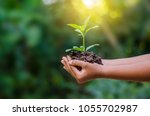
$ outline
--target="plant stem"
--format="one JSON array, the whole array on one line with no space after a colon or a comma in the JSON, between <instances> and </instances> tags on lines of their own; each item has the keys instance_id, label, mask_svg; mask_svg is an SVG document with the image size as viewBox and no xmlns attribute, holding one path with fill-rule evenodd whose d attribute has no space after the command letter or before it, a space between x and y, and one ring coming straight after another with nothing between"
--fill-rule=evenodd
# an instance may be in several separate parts
<instances>
[{"instance_id":1,"label":"plant stem","mask_svg":"<svg viewBox=\"0 0 150 116\"><path fill-rule=\"evenodd\" d=\"M82 40L83 38L83 51L85 52L86 51L85 40L85 36L83 36Z\"/></svg>"}]
</instances>

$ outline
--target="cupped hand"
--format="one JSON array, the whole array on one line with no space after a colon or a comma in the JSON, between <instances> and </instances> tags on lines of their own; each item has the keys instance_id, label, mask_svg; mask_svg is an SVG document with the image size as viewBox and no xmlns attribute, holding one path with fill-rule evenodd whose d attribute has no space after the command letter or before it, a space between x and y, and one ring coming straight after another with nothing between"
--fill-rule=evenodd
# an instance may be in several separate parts
<instances>
[{"instance_id":1,"label":"cupped hand","mask_svg":"<svg viewBox=\"0 0 150 116\"><path fill-rule=\"evenodd\" d=\"M90 80L96 79L98 76L102 76L103 71L102 70L102 65L101 65L94 63L93 64L91 63L86 62L78 60L71 60L71 59L68 55L67 57L63 57L61 61L61 62L64 66L64 69L70 73L77 81L80 84L84 83ZM76 67L81 67L81 70L80 70Z\"/></svg>"}]
</instances>

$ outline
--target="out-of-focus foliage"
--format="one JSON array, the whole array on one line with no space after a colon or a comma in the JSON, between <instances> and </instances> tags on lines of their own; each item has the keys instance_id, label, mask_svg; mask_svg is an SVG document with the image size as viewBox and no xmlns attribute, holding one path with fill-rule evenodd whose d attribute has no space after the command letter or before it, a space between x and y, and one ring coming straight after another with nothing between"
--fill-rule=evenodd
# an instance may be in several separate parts
<instances>
[{"instance_id":1,"label":"out-of-focus foliage","mask_svg":"<svg viewBox=\"0 0 150 116\"><path fill-rule=\"evenodd\" d=\"M60 64L61 57L65 55L65 49L69 48L74 45L78 45L81 43L80 39L75 39L78 37L65 25L69 23L77 23L81 24L87 16L83 15L82 8L80 8L80 13L76 8L73 2L78 2L82 0L58 0L57 2L50 5L44 5L42 0L1 0L0 3L0 98L150 98L150 83L137 83L112 80L104 80L102 79L93 81L83 85L78 85L74 79L67 73L63 69L61 63ZM97 15L97 19L102 19L100 25L102 26L98 30L89 33L87 39L87 44L90 45L94 43L99 43L102 45L94 51L104 58L113 58L128 57L148 53L150 52L150 0L132 0L138 2L135 4L129 0L105 0L110 12L104 16Z\"/></svg>"}]
</instances>

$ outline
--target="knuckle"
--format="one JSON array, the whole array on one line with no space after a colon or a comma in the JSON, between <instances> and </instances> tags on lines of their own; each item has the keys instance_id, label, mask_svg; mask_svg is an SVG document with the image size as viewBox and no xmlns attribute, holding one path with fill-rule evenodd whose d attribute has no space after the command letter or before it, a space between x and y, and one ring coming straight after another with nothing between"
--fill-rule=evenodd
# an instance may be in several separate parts
<instances>
[{"instance_id":1,"label":"knuckle","mask_svg":"<svg viewBox=\"0 0 150 116\"><path fill-rule=\"evenodd\" d=\"M73 61L70 63L75 64L75 60L71 60Z\"/></svg>"}]
</instances>

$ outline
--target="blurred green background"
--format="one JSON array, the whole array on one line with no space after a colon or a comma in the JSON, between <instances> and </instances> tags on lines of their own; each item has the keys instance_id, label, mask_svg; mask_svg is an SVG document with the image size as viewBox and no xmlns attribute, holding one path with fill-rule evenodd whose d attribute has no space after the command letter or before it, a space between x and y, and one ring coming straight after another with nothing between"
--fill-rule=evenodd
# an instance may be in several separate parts
<instances>
[{"instance_id":1,"label":"blurred green background","mask_svg":"<svg viewBox=\"0 0 150 116\"><path fill-rule=\"evenodd\" d=\"M92 81L83 85L78 85L75 79L70 76L63 68L60 62L62 56L66 55L65 49L72 47L74 45L78 45L81 43L81 39L74 33L72 29L65 25L69 23L73 23L82 24L87 15L93 14L90 25L94 25L96 24L101 25L99 29L89 32L87 39L87 44L99 43L101 47L92 50L103 58L111 59L114 58L129 57L144 54L150 52L150 0L105 0L105 7L95 10L95 14L91 9L86 9L81 2L81 0L15 0L0 0L0 98L73 98L144 98L150 98L150 83L136 83L124 81L111 80L101 79Z\"/></svg>"}]
</instances>

